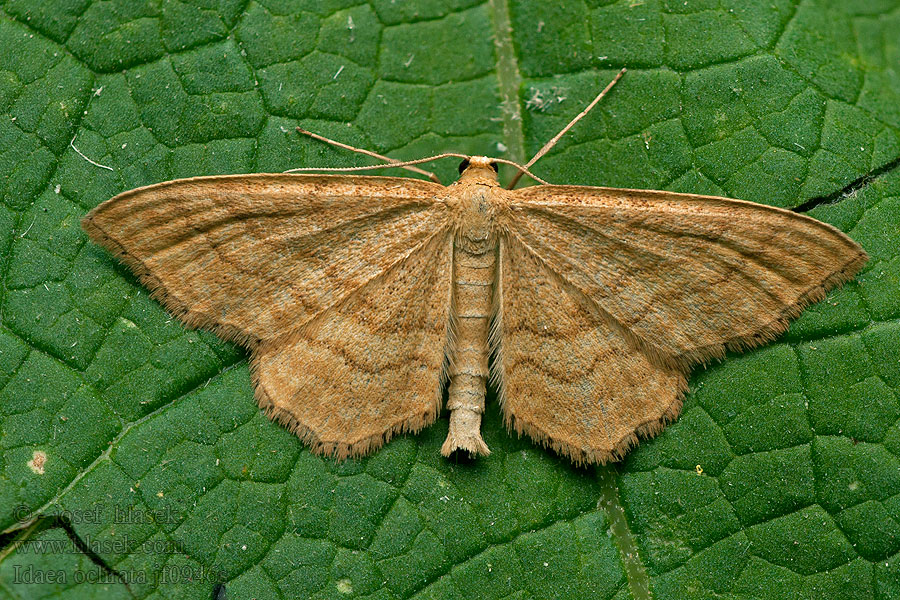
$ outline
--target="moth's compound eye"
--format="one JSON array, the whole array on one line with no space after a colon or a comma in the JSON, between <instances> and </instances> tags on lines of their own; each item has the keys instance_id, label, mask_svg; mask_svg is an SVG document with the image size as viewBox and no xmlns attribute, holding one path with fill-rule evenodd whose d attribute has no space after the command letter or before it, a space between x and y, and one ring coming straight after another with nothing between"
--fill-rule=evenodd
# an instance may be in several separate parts
<instances>
[{"instance_id":1,"label":"moth's compound eye","mask_svg":"<svg viewBox=\"0 0 900 600\"><path fill-rule=\"evenodd\" d=\"M464 170L468 168L469 166L469 159L464 159L460 164L458 168L460 174L462 174Z\"/></svg>"},{"instance_id":2,"label":"moth's compound eye","mask_svg":"<svg viewBox=\"0 0 900 600\"><path fill-rule=\"evenodd\" d=\"M497 162L495 161L491 161L490 165L493 170L497 173L499 173L499 166Z\"/></svg>"}]
</instances>

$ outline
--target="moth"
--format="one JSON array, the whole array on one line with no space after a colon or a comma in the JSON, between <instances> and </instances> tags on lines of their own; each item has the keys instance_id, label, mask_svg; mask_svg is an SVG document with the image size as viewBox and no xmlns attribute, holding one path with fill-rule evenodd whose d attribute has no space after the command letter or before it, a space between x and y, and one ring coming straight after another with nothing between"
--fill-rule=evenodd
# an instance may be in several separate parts
<instances>
[{"instance_id":1,"label":"moth","mask_svg":"<svg viewBox=\"0 0 900 600\"><path fill-rule=\"evenodd\" d=\"M771 341L809 304L823 299L826 291L852 278L868 258L860 246L835 228L801 214L740 200L669 192L550 184L505 190L497 177L497 159L462 155L459 180L448 186L420 179L344 174L265 174L199 177L165 182L125 192L94 208L81 222L89 237L130 267L155 298L188 326L205 328L248 348L256 399L269 416L289 427L315 452L342 458L370 454L397 433L417 432L437 419L442 407L442 390L448 385L449 432L440 452L490 453L480 433L487 381L493 379L507 427L582 464L620 460L639 438L654 435L679 414L691 366ZM605 90L559 136L602 97Z\"/></svg>"}]
</instances>

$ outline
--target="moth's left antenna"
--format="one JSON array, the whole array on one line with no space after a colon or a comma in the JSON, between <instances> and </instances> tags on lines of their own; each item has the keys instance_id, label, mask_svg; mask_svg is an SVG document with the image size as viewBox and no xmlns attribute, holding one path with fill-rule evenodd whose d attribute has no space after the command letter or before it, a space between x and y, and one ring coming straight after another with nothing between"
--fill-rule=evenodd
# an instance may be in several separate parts
<instances>
[{"instance_id":1,"label":"moth's left antenna","mask_svg":"<svg viewBox=\"0 0 900 600\"><path fill-rule=\"evenodd\" d=\"M312 138L332 145L340 148L363 154L383 161L389 166L394 165L400 168L404 168L411 171L425 176L436 183L441 184L441 182L434 173L410 165L400 164L402 161L381 155L372 151L354 147L325 137L310 131L297 127L297 131ZM333 169L324 168L320 170L331 170Z\"/></svg>"}]
</instances>

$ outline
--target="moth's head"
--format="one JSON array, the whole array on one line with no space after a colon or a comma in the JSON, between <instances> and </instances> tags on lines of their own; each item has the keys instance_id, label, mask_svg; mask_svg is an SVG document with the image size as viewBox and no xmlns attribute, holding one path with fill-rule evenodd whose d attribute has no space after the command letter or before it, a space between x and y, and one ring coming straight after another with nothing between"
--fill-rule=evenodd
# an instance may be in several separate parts
<instances>
[{"instance_id":1,"label":"moth's head","mask_svg":"<svg viewBox=\"0 0 900 600\"><path fill-rule=\"evenodd\" d=\"M459 166L460 177L459 181L462 182L481 184L495 186L499 186L498 177L498 163L489 157L479 156L469 156L462 161Z\"/></svg>"}]
</instances>

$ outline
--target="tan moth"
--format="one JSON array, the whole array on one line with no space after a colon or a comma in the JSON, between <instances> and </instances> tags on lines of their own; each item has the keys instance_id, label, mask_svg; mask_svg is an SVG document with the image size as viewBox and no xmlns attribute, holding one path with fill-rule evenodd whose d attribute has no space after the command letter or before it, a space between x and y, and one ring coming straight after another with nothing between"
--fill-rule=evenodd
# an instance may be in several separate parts
<instances>
[{"instance_id":1,"label":"tan moth","mask_svg":"<svg viewBox=\"0 0 900 600\"><path fill-rule=\"evenodd\" d=\"M621 458L640 436L654 435L679 414L690 367L774 339L810 303L823 299L826 291L852 278L868 258L860 246L835 228L798 213L738 200L668 192L548 184L504 190L497 179L497 159L462 155L459 180L448 186L418 179L340 174L265 174L201 177L171 181L127 191L94 208L81 222L88 235L132 269L155 298L188 326L207 328L248 348L258 404L317 452L341 458L369 454L397 433L415 432L435 421L441 409L443 385L448 384L449 433L441 452L490 453L479 432L488 377L495 381L507 425L579 463L603 463ZM519 172L524 172L601 98L615 81ZM410 166L432 158L402 163L384 158L394 166Z\"/></svg>"}]
</instances>

